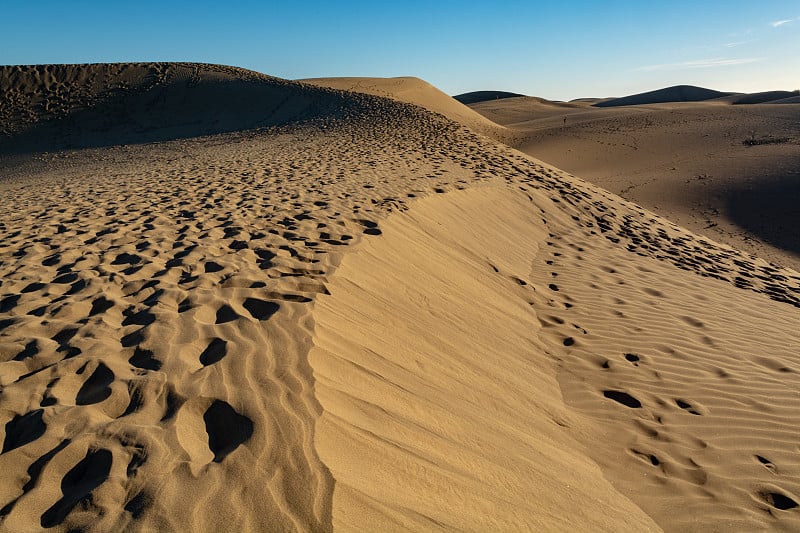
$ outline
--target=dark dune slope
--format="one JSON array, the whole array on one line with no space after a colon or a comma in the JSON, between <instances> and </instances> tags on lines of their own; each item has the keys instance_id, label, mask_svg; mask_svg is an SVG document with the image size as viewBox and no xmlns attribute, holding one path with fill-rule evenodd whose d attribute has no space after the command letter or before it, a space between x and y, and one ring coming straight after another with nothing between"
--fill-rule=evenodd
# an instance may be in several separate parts
<instances>
[{"instance_id":1,"label":"dark dune slope","mask_svg":"<svg viewBox=\"0 0 800 533\"><path fill-rule=\"evenodd\" d=\"M680 85L637 94L603 101L594 104L595 107L611 107L631 105L638 105L673 102L695 102L704 101L731 95L733 93L721 92L700 87L685 85Z\"/></svg>"},{"instance_id":2,"label":"dark dune slope","mask_svg":"<svg viewBox=\"0 0 800 533\"><path fill-rule=\"evenodd\" d=\"M800 96L800 91L766 91L764 92L746 94L732 101L731 104L747 104L770 103Z\"/></svg>"},{"instance_id":3,"label":"dark dune slope","mask_svg":"<svg viewBox=\"0 0 800 533\"><path fill-rule=\"evenodd\" d=\"M453 98L466 105L472 104L485 101L517 97L526 96L517 93L502 91L475 91L456 95Z\"/></svg>"},{"instance_id":4,"label":"dark dune slope","mask_svg":"<svg viewBox=\"0 0 800 533\"><path fill-rule=\"evenodd\" d=\"M0 108L0 154L8 154L152 142L257 128L345 113L354 103L353 98L329 89L305 87L295 83L239 68L204 64L178 63L130 63L122 64L50 65L0 67L0 92L3 96L3 104Z\"/></svg>"}]
</instances>

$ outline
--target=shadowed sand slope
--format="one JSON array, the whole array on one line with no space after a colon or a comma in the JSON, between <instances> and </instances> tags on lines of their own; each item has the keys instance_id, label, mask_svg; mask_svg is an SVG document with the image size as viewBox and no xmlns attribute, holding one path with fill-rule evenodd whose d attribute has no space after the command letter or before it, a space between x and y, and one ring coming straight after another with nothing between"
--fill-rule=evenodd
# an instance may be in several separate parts
<instances>
[{"instance_id":1,"label":"shadowed sand slope","mask_svg":"<svg viewBox=\"0 0 800 533\"><path fill-rule=\"evenodd\" d=\"M714 99L728 96L733 93L727 92L722 92L695 86L683 85L679 85L623 97L606 100L592 104L596 107L611 107L662 103L673 102L696 102Z\"/></svg>"},{"instance_id":2,"label":"shadowed sand slope","mask_svg":"<svg viewBox=\"0 0 800 533\"><path fill-rule=\"evenodd\" d=\"M466 105L489 100L494 100L515 97L520 97L525 95L516 93L501 91L475 91L473 92L465 93L453 96L454 99Z\"/></svg>"},{"instance_id":3,"label":"shadowed sand slope","mask_svg":"<svg viewBox=\"0 0 800 533\"><path fill-rule=\"evenodd\" d=\"M502 138L505 132L503 128L485 118L462 103L421 79L413 77L379 78L358 77L343 77L339 78L317 78L297 80L312 85L386 97L400 101L417 105L434 112L439 113L476 131L494 138Z\"/></svg>"},{"instance_id":4,"label":"shadowed sand slope","mask_svg":"<svg viewBox=\"0 0 800 533\"><path fill-rule=\"evenodd\" d=\"M0 112L0 154L160 141L256 128L345 113L354 100L332 91L316 90L290 82L243 69L214 65L186 63L142 63L135 64L48 65L0 67L0 88L4 104Z\"/></svg>"},{"instance_id":5,"label":"shadowed sand slope","mask_svg":"<svg viewBox=\"0 0 800 533\"><path fill-rule=\"evenodd\" d=\"M774 103L779 102L800 96L799 91L765 91L767 92L753 93L729 97L732 104L746 104L769 103Z\"/></svg>"},{"instance_id":6,"label":"shadowed sand slope","mask_svg":"<svg viewBox=\"0 0 800 533\"><path fill-rule=\"evenodd\" d=\"M780 104L800 104L800 96L792 96L794 97L789 97L778 100L774 100L769 103Z\"/></svg>"},{"instance_id":7,"label":"shadowed sand slope","mask_svg":"<svg viewBox=\"0 0 800 533\"><path fill-rule=\"evenodd\" d=\"M615 108L562 107L529 99L509 99L473 105L475 110L513 130L511 145L526 153L562 168L649 208L693 230L784 265L800 269L800 242L792 228L798 215L800 172L800 106L767 104L740 106L711 103L666 104Z\"/></svg>"},{"instance_id":8,"label":"shadowed sand slope","mask_svg":"<svg viewBox=\"0 0 800 533\"><path fill-rule=\"evenodd\" d=\"M0 348L0 528L11 531L311 531L392 529L572 529L704 531L720 526L737 530L799 529L800 475L797 468L800 275L699 236L599 188L545 165L417 105L294 85L321 120L290 120L283 126L165 142L16 156L15 165L0 165ZM342 99L346 113L333 112L326 95Z\"/></svg>"}]
</instances>

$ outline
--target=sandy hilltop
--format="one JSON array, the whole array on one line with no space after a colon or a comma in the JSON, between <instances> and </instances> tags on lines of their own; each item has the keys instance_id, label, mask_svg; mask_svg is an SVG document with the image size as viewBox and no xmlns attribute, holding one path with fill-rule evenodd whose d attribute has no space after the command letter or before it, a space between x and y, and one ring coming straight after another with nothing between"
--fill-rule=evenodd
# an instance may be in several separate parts
<instances>
[{"instance_id":1,"label":"sandy hilltop","mask_svg":"<svg viewBox=\"0 0 800 533\"><path fill-rule=\"evenodd\" d=\"M543 162L560 128L577 138L579 119L614 112L623 125L640 116L656 132L663 116L687 121L694 108L603 107L506 98L464 105L417 78L287 81L232 67L178 63L0 67L0 190L0 472L0 529L8 531L393 531L397 530L542 531L797 531L800 524L800 276L777 243L762 243L772 262L727 244L713 232L693 231L612 192ZM800 106L790 103L758 116L767 124L790 122ZM757 151L796 149L797 131L788 143L752 146ZM698 166L696 147L677 168ZM534 157L522 152L535 143L546 148ZM579 137L573 151L597 142Z\"/></svg>"}]
</instances>

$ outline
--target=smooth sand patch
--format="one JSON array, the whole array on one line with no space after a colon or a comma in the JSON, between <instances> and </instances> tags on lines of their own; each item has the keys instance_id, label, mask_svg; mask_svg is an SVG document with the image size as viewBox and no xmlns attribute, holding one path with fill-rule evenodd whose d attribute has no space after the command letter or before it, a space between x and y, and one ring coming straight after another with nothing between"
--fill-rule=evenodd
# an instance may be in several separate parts
<instances>
[{"instance_id":1,"label":"smooth sand patch","mask_svg":"<svg viewBox=\"0 0 800 533\"><path fill-rule=\"evenodd\" d=\"M530 301L536 288L529 284L530 264L546 241L546 227L529 197L506 188L480 188L416 202L407 213L391 216L382 226L383 236L368 239L346 258L329 286L331 295L319 299L315 309L315 346L309 354L324 412L317 425L316 446L335 479L333 526L355 531L371 529L550 530L646 531L658 529L648 517L612 488L567 431L572 416L560 398L553 361L546 356L539 334L541 327Z\"/></svg>"}]
</instances>

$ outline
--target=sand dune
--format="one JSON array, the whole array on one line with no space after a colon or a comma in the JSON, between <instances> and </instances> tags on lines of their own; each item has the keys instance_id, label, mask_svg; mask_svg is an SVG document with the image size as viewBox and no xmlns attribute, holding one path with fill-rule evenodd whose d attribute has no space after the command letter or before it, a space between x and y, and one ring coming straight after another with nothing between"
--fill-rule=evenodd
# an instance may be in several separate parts
<instances>
[{"instance_id":1,"label":"sand dune","mask_svg":"<svg viewBox=\"0 0 800 533\"><path fill-rule=\"evenodd\" d=\"M797 91L769 91L742 95L739 98L732 100L731 104L746 104L769 103L779 102L787 99L799 97L800 95Z\"/></svg>"},{"instance_id":2,"label":"sand dune","mask_svg":"<svg viewBox=\"0 0 800 533\"><path fill-rule=\"evenodd\" d=\"M734 93L717 91L705 88L687 85L679 85L623 97L604 100L593 104L597 107L611 107L652 104L674 102L699 102L731 96Z\"/></svg>"},{"instance_id":3,"label":"sand dune","mask_svg":"<svg viewBox=\"0 0 800 533\"><path fill-rule=\"evenodd\" d=\"M680 85L617 98L593 99L582 99L597 107L613 107L637 105L647 105L667 103L690 102L724 103L737 105L771 103L778 103L798 96L798 91L767 91L755 93L744 93L722 92L695 86ZM464 102L469 104L477 102Z\"/></svg>"},{"instance_id":4,"label":"sand dune","mask_svg":"<svg viewBox=\"0 0 800 533\"><path fill-rule=\"evenodd\" d=\"M0 67L0 90L4 96L4 104L0 113L0 154L153 142L279 125L322 115L330 116L343 115L358 100L351 95L344 99L341 92L303 87L296 83L239 68L200 64L152 63L144 64L49 65Z\"/></svg>"},{"instance_id":5,"label":"sand dune","mask_svg":"<svg viewBox=\"0 0 800 533\"><path fill-rule=\"evenodd\" d=\"M580 107L568 108L531 99L509 99L475 104L474 109L514 131L509 144L524 152L584 178L653 210L695 231L783 265L800 268L800 242L793 230L799 201L798 174L800 161L800 106L763 104L742 106L722 105L718 102L650 105L608 108Z\"/></svg>"},{"instance_id":6,"label":"sand dune","mask_svg":"<svg viewBox=\"0 0 800 533\"><path fill-rule=\"evenodd\" d=\"M605 190L546 165L416 104L287 84L300 103L272 126L155 143L0 156L0 387L0 466L6 481L0 490L0 527L6 530L260 531L399 530L584 530L617 531L797 530L800 526L800 471L797 467L800 274L703 238ZM67 100L69 130L80 136L85 107ZM102 105L123 106L127 91L111 98ZM81 85L62 81L64 94L78 94Z\"/></svg>"},{"instance_id":7,"label":"sand dune","mask_svg":"<svg viewBox=\"0 0 800 533\"><path fill-rule=\"evenodd\" d=\"M494 138L502 138L505 132L503 128L485 118L460 102L421 79L413 77L379 78L353 77L342 77L340 78L320 78L297 80L311 85L387 97L399 101L418 105L466 126L476 131Z\"/></svg>"},{"instance_id":8,"label":"sand dune","mask_svg":"<svg viewBox=\"0 0 800 533\"><path fill-rule=\"evenodd\" d=\"M331 295L321 298L315 309L315 345L310 354L323 414L317 426L317 448L337 482L333 503L334 526L356 531L397 529L514 530L658 530L654 523L627 499L619 496L565 428L571 415L561 400L553 364L543 359L542 327L528 303L537 288L527 284L531 261L543 248L547 229L539 210L526 195L504 186L474 188L416 202L406 214L390 216L381 226L383 236L370 239L346 257L329 287ZM557 488L544 480L559 479Z\"/></svg>"},{"instance_id":9,"label":"sand dune","mask_svg":"<svg viewBox=\"0 0 800 533\"><path fill-rule=\"evenodd\" d=\"M520 97L525 96L521 94L503 91L475 91L473 92L465 93L453 96L454 99L466 105L489 100L494 100L507 98Z\"/></svg>"},{"instance_id":10,"label":"sand dune","mask_svg":"<svg viewBox=\"0 0 800 533\"><path fill-rule=\"evenodd\" d=\"M565 115L581 112L591 111L590 102L575 101L571 102L556 102L537 97L524 96L494 101L486 101L474 104L471 107L494 122L507 127L513 131L525 127L531 120L541 120L547 118L556 118L562 122ZM516 137L511 137L516 140L521 136L517 133Z\"/></svg>"},{"instance_id":11,"label":"sand dune","mask_svg":"<svg viewBox=\"0 0 800 533\"><path fill-rule=\"evenodd\" d=\"M770 103L777 104L800 104L800 96L792 96L794 97L789 97L771 101Z\"/></svg>"},{"instance_id":12,"label":"sand dune","mask_svg":"<svg viewBox=\"0 0 800 533\"><path fill-rule=\"evenodd\" d=\"M559 185L540 185L536 176L518 192L504 188L456 193L422 202L382 224L385 238L375 238L347 256L316 308L316 346L311 353L323 414L318 425L318 450L336 479L334 525L353 530L394 528L429 529L432 523L447 529L646 530L652 527L619 496L628 496L665 530L681 531L777 529L789 531L800 525L795 509L800 481L795 461L798 413L795 397L800 316L785 306L734 288L737 279L769 266L748 262L644 213L577 185L567 197L554 195ZM670 247L686 259L665 262L653 248L636 258L617 239L647 235L646 223L657 235L652 244ZM733 268L728 281L700 278L703 266L727 264ZM575 438L619 492L610 491L576 448ZM591 229L598 220L606 220L604 236ZM509 456L527 458L509 469ZM485 515L487 498L498 514ZM557 477L558 489L542 480ZM561 392L550 381L555 370ZM397 485L384 487L390 474ZM614 221L605 219L614 204ZM754 339L753 328L767 334ZM502 477L502 489L490 482ZM420 466L417 457L431 458Z\"/></svg>"}]
</instances>

